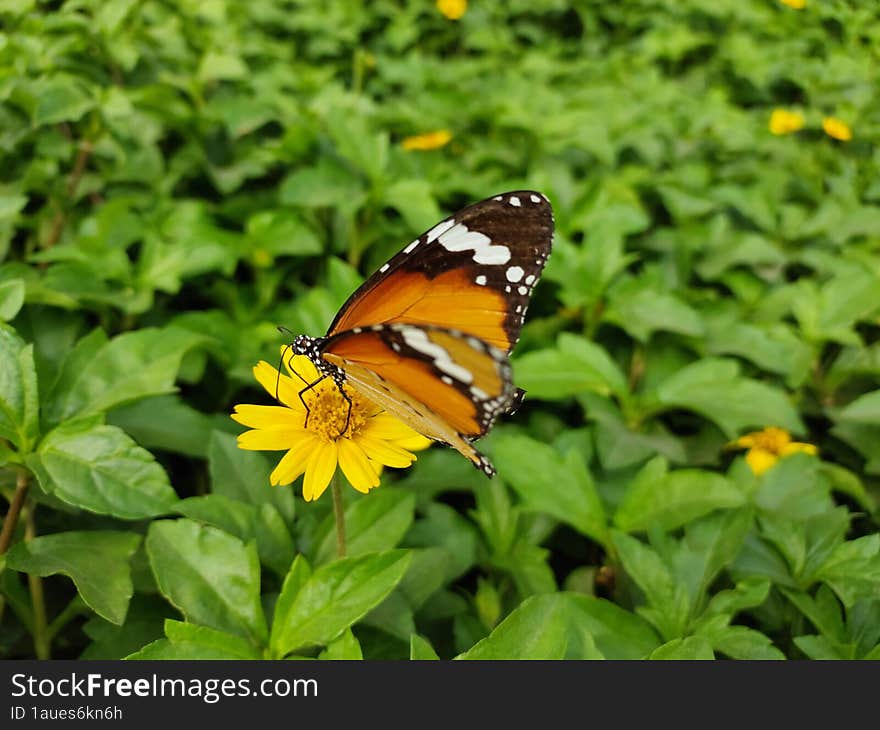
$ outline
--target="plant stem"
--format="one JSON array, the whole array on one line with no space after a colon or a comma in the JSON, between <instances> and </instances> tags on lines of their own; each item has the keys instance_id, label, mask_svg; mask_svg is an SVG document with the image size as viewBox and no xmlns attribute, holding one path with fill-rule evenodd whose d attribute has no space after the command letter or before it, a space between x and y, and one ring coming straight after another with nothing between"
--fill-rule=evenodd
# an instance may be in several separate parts
<instances>
[{"instance_id":1,"label":"plant stem","mask_svg":"<svg viewBox=\"0 0 880 730\"><path fill-rule=\"evenodd\" d=\"M50 641L56 636L58 632L62 629L74 618L78 615L87 611L87 608L78 593L56 617L48 627L48 637Z\"/></svg>"},{"instance_id":2,"label":"plant stem","mask_svg":"<svg viewBox=\"0 0 880 730\"><path fill-rule=\"evenodd\" d=\"M29 484L29 473L23 469L20 469L17 474L16 489L3 522L2 532L0 532L0 555L5 554L9 547L24 503L27 495Z\"/></svg>"},{"instance_id":3,"label":"plant stem","mask_svg":"<svg viewBox=\"0 0 880 730\"><path fill-rule=\"evenodd\" d=\"M46 614L45 601L41 576L33 574L28 574L28 581L31 599L33 622L33 639L36 658L42 660L50 658L50 642ZM35 506L32 502L25 511L25 541L32 541L36 536L35 522L34 518Z\"/></svg>"},{"instance_id":4,"label":"plant stem","mask_svg":"<svg viewBox=\"0 0 880 730\"><path fill-rule=\"evenodd\" d=\"M344 558L346 554L346 541L344 511L340 481L338 475L334 474L331 483L331 487L333 499L334 513L336 526L337 546L337 558Z\"/></svg>"}]
</instances>

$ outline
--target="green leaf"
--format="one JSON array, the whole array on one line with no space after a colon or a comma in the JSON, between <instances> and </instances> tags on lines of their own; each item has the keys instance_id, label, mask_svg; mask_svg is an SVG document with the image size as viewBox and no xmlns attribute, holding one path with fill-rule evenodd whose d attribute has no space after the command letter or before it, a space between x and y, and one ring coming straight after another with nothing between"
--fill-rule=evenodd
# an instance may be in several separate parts
<instances>
[{"instance_id":1,"label":"green leaf","mask_svg":"<svg viewBox=\"0 0 880 730\"><path fill-rule=\"evenodd\" d=\"M255 505L266 503L272 504L289 524L293 521L295 513L295 503L292 491L289 487L272 487L269 481L269 475L273 467L269 460L261 453L238 448L236 438L229 434L213 431L210 435L208 446L208 458L212 489L216 493Z\"/></svg>"},{"instance_id":2,"label":"green leaf","mask_svg":"<svg viewBox=\"0 0 880 730\"><path fill-rule=\"evenodd\" d=\"M691 599L684 587L674 580L673 576L656 552L638 540L616 530L613 535L613 541L626 573L643 592L649 605L647 609L643 608L639 612L651 621L665 639L669 640L682 634L690 614Z\"/></svg>"},{"instance_id":3,"label":"green leaf","mask_svg":"<svg viewBox=\"0 0 880 730\"><path fill-rule=\"evenodd\" d=\"M475 660L522 659L561 659L565 657L569 631L569 604L564 594L549 594L529 597L496 627L489 635L457 658Z\"/></svg>"},{"instance_id":4,"label":"green leaf","mask_svg":"<svg viewBox=\"0 0 880 730\"><path fill-rule=\"evenodd\" d=\"M659 645L659 638L650 624L640 617L607 600L590 596L570 595L572 624L590 635L599 651L606 659L627 660L644 658Z\"/></svg>"},{"instance_id":5,"label":"green leaf","mask_svg":"<svg viewBox=\"0 0 880 730\"><path fill-rule=\"evenodd\" d=\"M568 397L589 391L607 395L612 393L621 396L628 391L626 379L616 364L603 348L583 338L565 332L559 336L556 348L532 351L514 360L515 381L525 389L530 397L554 400Z\"/></svg>"},{"instance_id":6,"label":"green leaf","mask_svg":"<svg viewBox=\"0 0 880 730\"><path fill-rule=\"evenodd\" d=\"M146 541L147 554L160 591L180 611L188 621L244 637L257 646L263 645L268 636L260 599L260 572L256 549L253 543L246 545L236 538L213 527L202 525L187 519L156 521L150 525Z\"/></svg>"},{"instance_id":7,"label":"green leaf","mask_svg":"<svg viewBox=\"0 0 880 730\"><path fill-rule=\"evenodd\" d=\"M711 660L715 658L711 644L703 637L697 635L684 638L676 638L659 647L649 655L647 659L656 660Z\"/></svg>"},{"instance_id":8,"label":"green leaf","mask_svg":"<svg viewBox=\"0 0 880 730\"><path fill-rule=\"evenodd\" d=\"M746 500L743 494L729 481L717 473L693 469L682 469L667 474L663 457L657 457L640 470L631 483L614 517L615 524L626 532L643 531L656 526L664 530L672 530L717 509L730 509L744 504Z\"/></svg>"},{"instance_id":9,"label":"green leaf","mask_svg":"<svg viewBox=\"0 0 880 730\"><path fill-rule=\"evenodd\" d=\"M93 530L61 533L37 537L32 540L14 545L6 555L6 566L14 570L44 577L61 573L71 578L84 602L106 620L118 625L124 622L133 590L130 561L141 541L140 535L131 533Z\"/></svg>"},{"instance_id":10,"label":"green leaf","mask_svg":"<svg viewBox=\"0 0 880 730\"><path fill-rule=\"evenodd\" d=\"M206 437L216 428L227 427L230 431L236 425L229 420L230 426L226 426L227 416L219 414L208 416L189 406L178 395L163 395L146 398L114 408L107 415L107 422L124 430L141 445L151 450L162 450L198 458L206 458L210 439Z\"/></svg>"},{"instance_id":11,"label":"green leaf","mask_svg":"<svg viewBox=\"0 0 880 730\"><path fill-rule=\"evenodd\" d=\"M349 558L368 553L389 550L397 546L412 524L416 500L412 493L390 487L385 487L364 498L360 498L345 508L346 544L346 553ZM325 522L322 537L319 532L313 563L318 566L336 558L336 543L335 520L331 513Z\"/></svg>"},{"instance_id":12,"label":"green leaf","mask_svg":"<svg viewBox=\"0 0 880 730\"><path fill-rule=\"evenodd\" d=\"M728 438L733 438L737 433L750 427L764 427L768 425L777 425L793 432L802 433L805 428L797 412L782 392L761 382L742 377L739 373L739 366L732 360L716 358L705 358L683 368L660 384L655 393L658 403L666 407L684 408L695 411L717 424Z\"/></svg>"},{"instance_id":13,"label":"green leaf","mask_svg":"<svg viewBox=\"0 0 880 730\"><path fill-rule=\"evenodd\" d=\"M238 659L258 659L262 658L260 651L252 644L241 637L211 628L194 624L181 622L171 619L166 619L164 626L166 636L173 645L190 644L209 650L216 651L225 658Z\"/></svg>"},{"instance_id":14,"label":"green leaf","mask_svg":"<svg viewBox=\"0 0 880 730\"><path fill-rule=\"evenodd\" d=\"M168 513L174 508L177 498L165 472L150 453L136 445L126 434L116 427L102 425L97 417L64 423L45 436L37 451L28 458L27 464L37 475L44 490L70 505L100 514L107 514L123 519L142 519Z\"/></svg>"},{"instance_id":15,"label":"green leaf","mask_svg":"<svg viewBox=\"0 0 880 730\"><path fill-rule=\"evenodd\" d=\"M65 75L60 75L40 81L35 88L37 103L33 111L32 119L34 126L42 126L67 121L76 121L95 105L95 101L76 77Z\"/></svg>"},{"instance_id":16,"label":"green leaf","mask_svg":"<svg viewBox=\"0 0 880 730\"><path fill-rule=\"evenodd\" d=\"M697 312L672 294L658 290L648 283L632 278L626 284L614 287L609 299L608 307L603 314L603 320L616 324L641 342L647 342L653 332L660 331L668 331L688 336L697 337L703 334L704 328L702 320Z\"/></svg>"},{"instance_id":17,"label":"green leaf","mask_svg":"<svg viewBox=\"0 0 880 730\"><path fill-rule=\"evenodd\" d=\"M282 657L301 647L328 644L377 605L394 589L405 573L410 559L407 550L393 550L387 552L343 559L318 568L298 590L293 598L280 599L275 611L270 645L275 656Z\"/></svg>"},{"instance_id":18,"label":"green leaf","mask_svg":"<svg viewBox=\"0 0 880 730\"><path fill-rule=\"evenodd\" d=\"M0 438L8 439L20 452L27 453L35 442L39 432L38 414L39 400L33 353L33 346L25 344L10 327L0 324Z\"/></svg>"},{"instance_id":19,"label":"green leaf","mask_svg":"<svg viewBox=\"0 0 880 730\"><path fill-rule=\"evenodd\" d=\"M528 508L546 513L572 526L580 532L604 545L608 545L608 538L605 513L591 476L580 456L573 450L563 457L551 447L527 436L500 434L493 440L493 455L499 467L499 471L521 496Z\"/></svg>"},{"instance_id":20,"label":"green leaf","mask_svg":"<svg viewBox=\"0 0 880 730\"><path fill-rule=\"evenodd\" d=\"M324 651L319 655L319 659L328 660L359 660L363 659L362 651L359 643L349 627L339 637L330 643Z\"/></svg>"},{"instance_id":21,"label":"green leaf","mask_svg":"<svg viewBox=\"0 0 880 730\"><path fill-rule=\"evenodd\" d=\"M427 639L417 634L413 634L410 638L410 660L439 660L439 657Z\"/></svg>"},{"instance_id":22,"label":"green leaf","mask_svg":"<svg viewBox=\"0 0 880 730\"><path fill-rule=\"evenodd\" d=\"M859 597L880 598L880 533L875 533L839 544L818 571L816 577L826 581L834 590L846 606L852 606Z\"/></svg>"},{"instance_id":23,"label":"green leaf","mask_svg":"<svg viewBox=\"0 0 880 730\"><path fill-rule=\"evenodd\" d=\"M185 353L201 341L201 337L182 329L171 327L163 329L147 328L117 336L100 347L84 362L78 357L68 357L48 399L46 418L52 424L65 419L97 413L136 399L172 392L181 361Z\"/></svg>"},{"instance_id":24,"label":"green leaf","mask_svg":"<svg viewBox=\"0 0 880 730\"><path fill-rule=\"evenodd\" d=\"M863 394L840 411L837 415L837 420L876 425L880 425L880 390L876 390L869 393Z\"/></svg>"},{"instance_id":25,"label":"green leaf","mask_svg":"<svg viewBox=\"0 0 880 730\"><path fill-rule=\"evenodd\" d=\"M777 648L773 645L770 638L758 631L744 626L729 626L724 632L713 638L712 645L714 650L733 659L750 660L783 660L787 657Z\"/></svg>"},{"instance_id":26,"label":"green leaf","mask_svg":"<svg viewBox=\"0 0 880 730\"><path fill-rule=\"evenodd\" d=\"M0 320L7 321L12 320L18 313L24 303L25 293L25 284L23 279L13 279L0 282Z\"/></svg>"},{"instance_id":27,"label":"green leaf","mask_svg":"<svg viewBox=\"0 0 880 730\"><path fill-rule=\"evenodd\" d=\"M191 519L216 527L246 542L254 538L254 525L256 514L256 508L251 505L217 494L211 494L193 497L179 501L175 506L175 511L180 514Z\"/></svg>"}]
</instances>

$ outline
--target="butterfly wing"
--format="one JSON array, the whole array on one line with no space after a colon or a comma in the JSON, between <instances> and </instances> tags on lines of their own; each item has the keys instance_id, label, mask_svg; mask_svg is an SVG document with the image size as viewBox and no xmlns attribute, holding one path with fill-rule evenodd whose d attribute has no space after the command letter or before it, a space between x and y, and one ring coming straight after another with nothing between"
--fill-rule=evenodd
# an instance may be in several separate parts
<instances>
[{"instance_id":1,"label":"butterfly wing","mask_svg":"<svg viewBox=\"0 0 880 730\"><path fill-rule=\"evenodd\" d=\"M451 445L489 475L495 474L489 461L473 447L470 440L485 434L499 414L507 412L516 399L518 391L511 383L510 366L505 352L463 332L436 327L397 323L388 325L376 325L358 332L351 330L330 338L321 346L321 356L344 372L346 379L365 396L422 434Z\"/></svg>"},{"instance_id":2,"label":"butterfly wing","mask_svg":"<svg viewBox=\"0 0 880 730\"><path fill-rule=\"evenodd\" d=\"M382 324L400 323L456 330L476 337L506 353L510 352L518 340L533 288L540 276L551 249L553 229L552 209L545 196L533 191L518 191L499 195L472 205L439 223L416 239L386 263L351 296L334 319L327 336L331 338L346 331Z\"/></svg>"}]
</instances>

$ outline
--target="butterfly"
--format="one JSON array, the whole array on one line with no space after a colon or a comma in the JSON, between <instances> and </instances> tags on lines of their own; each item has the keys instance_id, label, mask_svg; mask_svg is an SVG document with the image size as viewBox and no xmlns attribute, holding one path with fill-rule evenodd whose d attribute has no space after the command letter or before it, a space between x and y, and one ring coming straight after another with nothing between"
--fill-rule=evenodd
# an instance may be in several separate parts
<instances>
[{"instance_id":1,"label":"butterfly","mask_svg":"<svg viewBox=\"0 0 880 730\"><path fill-rule=\"evenodd\" d=\"M530 297L551 251L554 224L551 205L543 194L527 190L500 194L469 206L432 227L391 258L346 300L323 337L296 335L289 347L294 354L308 356L321 376L300 391L300 399L308 409L303 395L320 381L331 377L351 408L351 401L343 387L346 383L421 434L455 448L490 477L496 473L493 465L471 442L486 434L500 415L514 412L525 392L513 386L508 356L519 339Z\"/></svg>"}]
</instances>

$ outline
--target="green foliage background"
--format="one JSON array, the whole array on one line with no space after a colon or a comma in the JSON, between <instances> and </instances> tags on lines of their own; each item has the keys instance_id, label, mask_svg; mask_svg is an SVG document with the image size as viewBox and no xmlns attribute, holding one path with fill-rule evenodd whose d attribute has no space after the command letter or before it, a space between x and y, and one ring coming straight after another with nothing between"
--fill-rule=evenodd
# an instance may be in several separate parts
<instances>
[{"instance_id":1,"label":"green foliage background","mask_svg":"<svg viewBox=\"0 0 880 730\"><path fill-rule=\"evenodd\" d=\"M431 2L159 0L0 1L0 319L0 487L10 501L19 478L32 484L1 572L0 656L78 657L573 658L880 658L880 548L876 504L880 457L880 111L876 90L880 21L872 3L812 0L799 12L774 0L475 1L460 22L446 20ZM251 379L254 362L278 357L277 324L320 335L347 294L394 251L451 210L519 186L543 190L555 205L556 244L515 357L517 382L529 392L526 406L484 441L501 474L490 482L452 451L435 448L365 498L346 490L350 558L334 561L330 498L306 505L292 488L269 488L267 475L275 459L236 449L232 404L269 401ZM726 445L742 433L773 425L820 447L819 457L793 455L759 478ZM775 107L803 111L805 129L780 138L767 131ZM448 128L454 140L441 150L404 152L402 138ZM826 114L846 120L855 138L843 144L822 133Z\"/></svg>"}]
</instances>

